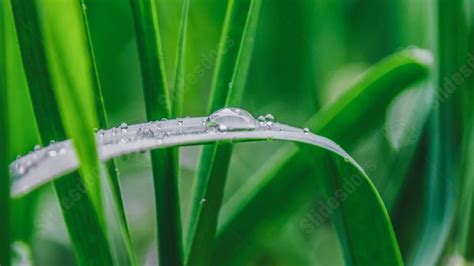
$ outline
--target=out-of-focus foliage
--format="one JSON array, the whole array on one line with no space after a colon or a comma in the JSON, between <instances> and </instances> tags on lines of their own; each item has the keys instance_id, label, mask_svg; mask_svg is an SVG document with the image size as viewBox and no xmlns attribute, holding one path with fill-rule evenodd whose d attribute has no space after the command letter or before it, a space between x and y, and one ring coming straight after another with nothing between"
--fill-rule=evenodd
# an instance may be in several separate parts
<instances>
[{"instance_id":1,"label":"out-of-focus foliage","mask_svg":"<svg viewBox=\"0 0 474 266\"><path fill-rule=\"evenodd\" d=\"M189 12L183 12L183 0L161 0L137 1L133 10L130 0L73 1L77 9L86 9L92 47L109 126L117 126L124 122L131 124L170 115L170 109L182 116L207 115L221 36L229 3L244 7L251 2L262 2L259 18L251 38L253 50L248 58L248 71L237 85L243 88L240 106L255 114L272 114L278 121L299 126L305 126L340 143L365 169L383 200L393 224L404 262L409 265L473 261L474 204L473 199L473 96L474 50L472 4L464 0L386 0L253 0L189 0ZM306 162L307 152L303 149L291 160L297 149L273 142L235 145L232 152L219 220L214 258L217 263L230 263L225 255L232 254L232 262L248 265L337 265L347 262L347 245L339 243L341 213L318 220L325 208L318 184L308 180L308 172L319 173L315 164ZM34 65L24 65L26 48L21 48L17 33L34 41L44 38L13 13L11 4L29 1L3 0L0 11L0 55L0 97L1 119L0 138L8 144L0 146L1 191L7 193L6 162L12 162L18 154L25 154L43 139L51 117L38 116L38 105L32 92L40 83L27 82L28 73ZM21 199L16 199L5 205L6 197L0 199L1 212L10 207L10 232L14 262L33 261L36 265L70 264L74 262L74 238L70 239L58 205L52 186L48 185ZM56 91L68 137L82 139L73 130L90 130L97 125L92 108L81 110L80 106L94 106L92 91L77 89L94 85L71 68L68 79L56 70L65 66L83 67L88 64L87 52L68 46L68 41L78 46L75 31L81 31L80 26L69 24L57 25L43 29L49 58L44 67L51 69L56 77ZM152 165L158 165L147 153L118 158L115 162L134 252L139 265L156 262L157 220L166 208L156 208L153 183ZM169 209L175 212L168 223L177 230L169 239L179 238L188 234L193 205L193 188L202 148L180 148L179 161L179 200ZM383 84L387 72L375 72L381 66L393 66L405 51L419 51L412 46L425 49L434 55L434 64L419 62L426 67L421 75L408 76L414 72L395 69ZM154 106L154 99L141 88L150 86L154 78L161 79L169 96L164 103L183 103L182 107ZM162 62L154 62L153 74L144 63L144 40L147 36L149 53L162 53ZM89 171L94 171L95 157L87 157L85 150L93 148L92 135L87 136L81 159L89 161ZM42 8L45 23L56 23L53 7ZM238 20L232 36L241 37L243 21ZM174 184L168 184L162 191L176 197ZM172 243L171 248L181 260L180 243ZM243 8L235 11L240 20L248 17ZM360 98L346 96L369 87ZM346 100L350 103L341 111L334 107ZM322 120L338 123L318 127ZM246 206L250 202L260 203L256 209ZM63 43L61 50L54 50L54 43ZM7 263L2 252L1 247L0 264ZM159 37L146 35L159 31ZM234 46L231 52L238 52L238 45ZM227 225L242 226L234 230ZM0 242L8 239L3 233ZM187 30L180 38L182 27ZM34 0L39 7L43 1Z\"/></svg>"}]
</instances>

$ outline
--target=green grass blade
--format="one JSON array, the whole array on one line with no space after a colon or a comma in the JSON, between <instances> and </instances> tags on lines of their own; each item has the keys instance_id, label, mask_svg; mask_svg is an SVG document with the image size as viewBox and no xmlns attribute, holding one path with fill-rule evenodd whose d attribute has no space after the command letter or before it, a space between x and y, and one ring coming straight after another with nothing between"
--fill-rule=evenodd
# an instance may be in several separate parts
<instances>
[{"instance_id":1,"label":"green grass blade","mask_svg":"<svg viewBox=\"0 0 474 266\"><path fill-rule=\"evenodd\" d=\"M6 28L5 30L6 20L5 4L3 0L0 4L0 213L2 213L2 218L0 222L0 265L10 265L11 252L10 245L10 178L8 168L8 149L7 120L8 115L7 110L7 93L6 80L7 74L6 69Z\"/></svg>"},{"instance_id":2,"label":"green grass blade","mask_svg":"<svg viewBox=\"0 0 474 266\"><path fill-rule=\"evenodd\" d=\"M237 102L229 97L235 94L232 92L237 70L242 66L238 64L241 59L241 55L252 51L244 51L245 45L249 40L255 36L256 25L250 25L249 20L256 16L258 20L259 8L259 0L231 0L228 4L225 19L218 50L219 50L210 93L211 96L208 110L211 112L223 107L225 104ZM248 72L248 69L243 68L242 73ZM248 66L241 65L244 67Z\"/></svg>"},{"instance_id":3,"label":"green grass blade","mask_svg":"<svg viewBox=\"0 0 474 266\"><path fill-rule=\"evenodd\" d=\"M390 56L374 66L349 89L347 93L332 104L322 109L307 123L314 132L330 137L341 143L343 147L349 147L359 139L364 136L366 131L374 128L383 121L386 108L395 96L409 85L426 77L431 63L431 57L429 53L423 50L406 50ZM248 248L241 243L253 242L252 236L257 228L265 228L269 226L266 222L278 217L284 217L284 212L290 212L295 209L298 199L267 197L269 195L275 195L287 187L292 185L294 181L293 177L298 175L299 171L290 174L287 170L291 164L293 170L303 167L300 163L303 159L297 147L290 146L284 148L280 151L249 180L254 180L244 185L224 206L222 223L219 229L217 248L215 252L216 260L222 263L240 253L242 248ZM303 180L297 187L304 188L310 181L302 172ZM240 228L238 234L243 241L235 241L235 228ZM264 214L258 206L267 206ZM347 132L351 132L351 139L347 140Z\"/></svg>"},{"instance_id":4,"label":"green grass blade","mask_svg":"<svg viewBox=\"0 0 474 266\"><path fill-rule=\"evenodd\" d=\"M95 137L92 130L98 126L93 86L93 65L88 55L89 49L79 3L66 3L56 0L50 0L39 6L41 28L43 35L48 68L52 78L51 80L66 134L73 139L77 153L82 165L80 171L95 207L100 213L102 206L101 189L98 181L99 173L99 161L95 146ZM61 16L58 10L62 10L69 14ZM70 47L74 47L74 53L69 52Z\"/></svg>"},{"instance_id":5,"label":"green grass blade","mask_svg":"<svg viewBox=\"0 0 474 266\"><path fill-rule=\"evenodd\" d=\"M171 114L168 85L167 83L159 25L156 0L140 1L130 0L135 24L136 35L139 53L144 91L146 112L148 121L170 118ZM151 152L152 167L154 179L158 234L158 251L160 265L183 265L182 246L182 231L179 198L177 182L178 174L177 150L160 150Z\"/></svg>"},{"instance_id":6,"label":"green grass blade","mask_svg":"<svg viewBox=\"0 0 474 266\"><path fill-rule=\"evenodd\" d=\"M195 194L194 193L191 221L187 242L190 246L188 248L189 252L187 260L187 265L207 265L212 251L217 226L218 214L222 203L225 181L229 167L230 156L232 152L232 145L227 143L214 145L204 147L197 175L199 179L196 181Z\"/></svg>"},{"instance_id":7,"label":"green grass blade","mask_svg":"<svg viewBox=\"0 0 474 266\"><path fill-rule=\"evenodd\" d=\"M471 238L474 233L474 192L473 194L474 180L474 123L471 123L471 128L466 130L470 131L466 135L466 149L464 153L463 164L463 176L465 184L461 194L462 196L459 208L459 222L458 226L460 227L459 234L455 240L459 240L458 245L458 252L468 261L474 261L474 240Z\"/></svg>"},{"instance_id":8,"label":"green grass blade","mask_svg":"<svg viewBox=\"0 0 474 266\"><path fill-rule=\"evenodd\" d=\"M174 117L178 117L182 116L183 108L183 101L184 93L186 89L185 76L185 68L186 40L187 28L189 12L189 5L190 0L183 0L183 8L181 16L180 26L178 40L178 46L176 60L175 80L172 101L172 112Z\"/></svg>"},{"instance_id":9,"label":"green grass blade","mask_svg":"<svg viewBox=\"0 0 474 266\"><path fill-rule=\"evenodd\" d=\"M106 160L121 155L142 150L172 147L183 145L196 145L219 142L219 143L254 141L266 141L270 139L300 143L305 148L306 154L305 161L315 169L313 177L312 189L328 188L333 201L341 206L342 225L346 228L341 238L351 251L349 256L351 264L366 265L372 260L383 265L401 265L401 260L400 256L388 215L376 190L360 166L343 150L336 144L329 139L306 132L302 129L278 123L257 128L253 128L259 122L249 116L242 115L249 119L249 124L244 125L246 130L230 130L226 132L217 132L208 130L211 126L202 124L203 117L191 118L161 122L159 128L155 126L149 129L155 133L162 132L160 128L167 128L170 137L166 137L158 141L153 141L136 138L131 138L128 145L123 145L119 142L109 142L116 137L113 130L106 131L103 140L100 145L102 160ZM18 188L32 189L42 182L27 174L22 174L17 170L13 171L18 180L12 190L19 193ZM54 164L78 166L77 160L69 157L55 157ZM133 125L130 132L121 132L119 137L130 137L139 135L138 129L148 124ZM46 181L58 178L53 173L44 173L41 177ZM34 166L39 170L47 168L48 164L43 161ZM346 188L346 182L351 182L352 189ZM359 206L363 206L371 211L361 211ZM339 212L336 207L332 206L331 211ZM69 170L64 167L56 170L63 171ZM26 158L38 155L34 153ZM281 192L287 191L287 186ZM266 208L260 210L265 213ZM202 203L207 205L207 200ZM177 123L182 120L182 124Z\"/></svg>"},{"instance_id":10,"label":"green grass blade","mask_svg":"<svg viewBox=\"0 0 474 266\"><path fill-rule=\"evenodd\" d=\"M330 136L340 142L341 146L347 147L354 143L354 140L366 134L367 130L373 129L382 122L385 117L385 111L393 98L410 85L427 77L433 60L431 55L428 51L420 49L408 49L387 57L367 71L364 76L349 89L347 93L340 97L335 104L331 104L325 107L314 115L308 123L308 127L314 131L326 136ZM346 137L346 132L351 132L351 140Z\"/></svg>"},{"instance_id":11,"label":"green grass blade","mask_svg":"<svg viewBox=\"0 0 474 266\"><path fill-rule=\"evenodd\" d=\"M230 104L239 106L250 62L250 58L259 17L261 4L261 0L236 0L228 3L224 24L218 51L218 55L212 84L209 111L211 112ZM224 191L232 149L231 144L205 146L200 161L194 189L189 229L187 239L187 265L207 265L213 250L219 212L222 204Z\"/></svg>"},{"instance_id":12,"label":"green grass blade","mask_svg":"<svg viewBox=\"0 0 474 266\"><path fill-rule=\"evenodd\" d=\"M463 143L464 148L462 161L463 165L462 172L462 180L464 188L462 191L459 211L458 215L460 219L459 223L460 229L459 234L460 238L459 245L459 252L467 261L474 262L474 237L470 237L474 235L474 170L474 123L472 119L474 116L474 107L471 102L474 98L474 81L472 78L467 81L466 88L467 90L462 94L465 99L463 105L465 117L465 131ZM469 51L471 55L474 51L474 15L471 11L469 15L470 22L469 41ZM468 8L472 9L474 7L474 3L469 2Z\"/></svg>"},{"instance_id":13,"label":"green grass blade","mask_svg":"<svg viewBox=\"0 0 474 266\"><path fill-rule=\"evenodd\" d=\"M382 201L370 179L361 179L357 172L352 168L339 161L333 166L337 174L335 180L329 181L328 187L330 195L337 198L340 203L334 211L334 218L340 241L341 241L346 264L351 265L403 265L402 259L396 238L387 212ZM355 190L351 191L347 185L351 183L355 186Z\"/></svg>"},{"instance_id":14,"label":"green grass blade","mask_svg":"<svg viewBox=\"0 0 474 266\"><path fill-rule=\"evenodd\" d=\"M463 127L464 109L462 111L463 103L467 97L464 92L468 90L465 83L449 85L447 81L459 74L464 82L464 75L460 67L467 64L468 46L469 42L465 6L465 1L461 0L453 1L440 0L435 2L437 7L432 10L436 12L438 68L434 94L435 107L431 117L428 135L428 158L426 180L427 185L426 190L427 192L423 202L422 230L418 235L413 252L409 258L409 264L413 265L426 264L435 264L440 260L454 220L456 203L462 179L458 178L460 149L462 137L462 130L457 130ZM452 27L456 27L457 31L452 31ZM453 85L456 91L451 91Z\"/></svg>"},{"instance_id":15,"label":"green grass blade","mask_svg":"<svg viewBox=\"0 0 474 266\"><path fill-rule=\"evenodd\" d=\"M87 14L87 4L85 0L79 0L82 7L82 17L87 35L89 56L91 59L93 70L92 72L93 76L93 86L96 110L99 126L101 128L109 128L107 116L107 112L105 108L104 99L101 86L100 79L94 54L93 44ZM132 264L135 264L135 257L133 253L132 242L128 226L124 203L121 194L120 184L119 182L115 160L111 160L105 163L107 171L107 173L112 185L112 192L119 215L121 229L125 238L125 243L129 257L130 257Z\"/></svg>"},{"instance_id":16,"label":"green grass blade","mask_svg":"<svg viewBox=\"0 0 474 266\"><path fill-rule=\"evenodd\" d=\"M78 93L78 90L87 90L91 88L78 86L86 81L75 83L65 79L70 78L77 80L67 75L74 75L74 67L68 73L56 60L61 50L51 51L54 41L51 27L46 35L42 32L48 25L41 25L41 12L48 12L29 2L18 0L12 0L12 7L17 31L30 92L42 143L47 143L51 140L66 139L65 126L76 142L78 155L83 165L87 165L82 178L75 174L71 174L62 179L55 182L55 187L78 263L82 265L103 265L112 263L112 257L105 233L102 226L103 218L98 209L100 194L91 195L91 192L96 194L94 186L98 185L93 179L98 180L98 162L94 139L92 134L93 120L93 108L83 117L80 109L91 103L75 102L70 98L81 98L74 95L68 95L68 93ZM77 26L77 21L80 17L80 11L73 8L71 14L64 12L74 20L72 24L67 24L68 31L74 32L70 26ZM70 41L70 47L77 47L81 51L81 45L86 45L80 41L76 43L73 35L61 35ZM64 107L69 104L72 109L69 114L63 113ZM60 116L64 114L64 120L71 119L68 123L64 123ZM58 87L62 82L66 84L64 88ZM85 64L84 59L79 62ZM71 66L75 66L75 62ZM68 89L72 91L64 91Z\"/></svg>"}]
</instances>

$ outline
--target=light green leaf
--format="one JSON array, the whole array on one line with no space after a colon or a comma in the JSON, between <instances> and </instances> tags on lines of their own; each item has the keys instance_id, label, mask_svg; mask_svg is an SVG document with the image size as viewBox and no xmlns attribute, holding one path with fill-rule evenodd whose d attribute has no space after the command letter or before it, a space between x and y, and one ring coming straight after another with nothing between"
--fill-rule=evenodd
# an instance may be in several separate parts
<instances>
[{"instance_id":1,"label":"light green leaf","mask_svg":"<svg viewBox=\"0 0 474 266\"><path fill-rule=\"evenodd\" d=\"M41 6L36 3L27 2L20 0L11 0L26 75L42 142L47 143L51 140L57 140L66 139L66 131L75 141L77 148L77 152L82 164L81 177L75 173L55 182L55 187L79 265L100 265L112 263L112 257L103 226L103 217L101 213L101 202L99 180L99 163L95 146L95 140L92 130L96 123L91 86L90 65L87 55L87 47L80 15L80 6L60 1ZM65 47L69 48L74 47L78 49L76 54L66 53ZM51 12L57 12L63 15L44 17ZM61 27L67 27L65 32L61 32ZM48 19L56 18L55 23ZM63 33L59 39L57 33ZM80 91L81 97L76 96ZM65 21L58 23L58 19ZM84 234L85 229L89 234ZM62 8L62 12L57 11Z\"/></svg>"}]
</instances>

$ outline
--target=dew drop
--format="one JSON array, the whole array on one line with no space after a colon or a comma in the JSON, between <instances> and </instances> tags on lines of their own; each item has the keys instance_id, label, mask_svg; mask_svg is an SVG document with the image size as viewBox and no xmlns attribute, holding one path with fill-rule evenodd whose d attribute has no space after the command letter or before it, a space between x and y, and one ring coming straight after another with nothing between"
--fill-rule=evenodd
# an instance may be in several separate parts
<instances>
[{"instance_id":1,"label":"dew drop","mask_svg":"<svg viewBox=\"0 0 474 266\"><path fill-rule=\"evenodd\" d=\"M126 131L127 133L128 128L128 124L124 123L123 123L118 127L122 130L121 131L125 133Z\"/></svg>"},{"instance_id":2,"label":"dew drop","mask_svg":"<svg viewBox=\"0 0 474 266\"><path fill-rule=\"evenodd\" d=\"M310 132L309 128L304 128L303 131L305 135L308 135Z\"/></svg>"},{"instance_id":3,"label":"dew drop","mask_svg":"<svg viewBox=\"0 0 474 266\"><path fill-rule=\"evenodd\" d=\"M232 89L233 88L233 84L234 83L230 82L228 84L229 89Z\"/></svg>"},{"instance_id":4,"label":"dew drop","mask_svg":"<svg viewBox=\"0 0 474 266\"><path fill-rule=\"evenodd\" d=\"M344 156L344 160L347 164L348 163L350 162L350 158L346 156L345 158Z\"/></svg>"},{"instance_id":5,"label":"dew drop","mask_svg":"<svg viewBox=\"0 0 474 266\"><path fill-rule=\"evenodd\" d=\"M252 115L246 111L241 109L235 108L224 108L217 111L212 114L207 118L206 123L209 126L217 126L219 131L236 131L251 130L256 128L256 122Z\"/></svg>"},{"instance_id":6,"label":"dew drop","mask_svg":"<svg viewBox=\"0 0 474 266\"><path fill-rule=\"evenodd\" d=\"M275 120L274 116L271 114L266 114L265 117L264 116L266 122L272 122L272 124Z\"/></svg>"},{"instance_id":7,"label":"dew drop","mask_svg":"<svg viewBox=\"0 0 474 266\"><path fill-rule=\"evenodd\" d=\"M103 138L105 135L105 131L103 130L99 130L98 134L100 138Z\"/></svg>"},{"instance_id":8,"label":"dew drop","mask_svg":"<svg viewBox=\"0 0 474 266\"><path fill-rule=\"evenodd\" d=\"M50 144L55 144L57 142L54 140L50 140Z\"/></svg>"},{"instance_id":9,"label":"dew drop","mask_svg":"<svg viewBox=\"0 0 474 266\"><path fill-rule=\"evenodd\" d=\"M261 115L257 117L257 120L260 122L265 122L265 117Z\"/></svg>"},{"instance_id":10,"label":"dew drop","mask_svg":"<svg viewBox=\"0 0 474 266\"><path fill-rule=\"evenodd\" d=\"M61 148L58 153L59 155L63 155L66 154L67 150L65 148Z\"/></svg>"},{"instance_id":11,"label":"dew drop","mask_svg":"<svg viewBox=\"0 0 474 266\"><path fill-rule=\"evenodd\" d=\"M204 197L200 202L201 206L202 205L206 202L206 200Z\"/></svg>"},{"instance_id":12,"label":"dew drop","mask_svg":"<svg viewBox=\"0 0 474 266\"><path fill-rule=\"evenodd\" d=\"M83 3L82 6L82 8L85 12L87 9L87 8L86 4Z\"/></svg>"},{"instance_id":13,"label":"dew drop","mask_svg":"<svg viewBox=\"0 0 474 266\"><path fill-rule=\"evenodd\" d=\"M25 174L26 170L27 169L23 166L19 166L17 170L18 174L22 175Z\"/></svg>"},{"instance_id":14,"label":"dew drop","mask_svg":"<svg viewBox=\"0 0 474 266\"><path fill-rule=\"evenodd\" d=\"M224 124L219 124L218 127L218 131L221 132L226 132L228 129L226 125Z\"/></svg>"},{"instance_id":15,"label":"dew drop","mask_svg":"<svg viewBox=\"0 0 474 266\"><path fill-rule=\"evenodd\" d=\"M53 157L57 156L57 151L53 150L49 150L51 151L47 151L49 152L47 153L49 157Z\"/></svg>"},{"instance_id":16,"label":"dew drop","mask_svg":"<svg viewBox=\"0 0 474 266\"><path fill-rule=\"evenodd\" d=\"M167 119L166 118L162 118L161 121L167 121Z\"/></svg>"},{"instance_id":17,"label":"dew drop","mask_svg":"<svg viewBox=\"0 0 474 266\"><path fill-rule=\"evenodd\" d=\"M178 126L182 126L183 124L183 120L180 118L179 117L177 123L178 121Z\"/></svg>"},{"instance_id":18,"label":"dew drop","mask_svg":"<svg viewBox=\"0 0 474 266\"><path fill-rule=\"evenodd\" d=\"M41 145L38 144L34 146L34 151L37 151L41 149Z\"/></svg>"}]
</instances>

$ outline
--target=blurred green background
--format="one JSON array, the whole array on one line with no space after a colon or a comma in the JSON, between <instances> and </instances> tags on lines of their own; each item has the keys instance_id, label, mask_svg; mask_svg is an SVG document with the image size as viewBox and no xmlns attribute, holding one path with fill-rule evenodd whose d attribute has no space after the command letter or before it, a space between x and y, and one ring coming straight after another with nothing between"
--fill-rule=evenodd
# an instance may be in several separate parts
<instances>
[{"instance_id":1,"label":"blurred green background","mask_svg":"<svg viewBox=\"0 0 474 266\"><path fill-rule=\"evenodd\" d=\"M388 55L411 46L428 49L436 54L437 40L436 7L432 0L268 0L263 3L248 80L241 107L256 115L271 113L281 122L300 127L323 106L333 101L371 66ZM433 76L400 94L390 105L384 122L374 130L368 131L363 139L351 144L348 151L366 170L383 198L392 219L404 258L407 262L412 254L417 232L422 231L423 204L428 182L424 179L426 142L424 131L427 114L418 108L420 103L431 96L420 89L435 87L435 69ZM140 123L146 121L141 77L132 15L129 0L97 0L88 2L87 8L95 55L107 111L112 125ZM74 257L52 187L48 185L22 199L15 200L12 209L16 262L34 261L34 265L59 265L74 264ZM258 252L250 252L245 261L245 265L343 265L342 254L333 225L329 221L309 234L300 228L300 223L316 203L315 199L290 216L281 228L272 231L271 235L262 233L258 242ZM184 95L184 116L205 116L217 47L222 28L227 2L217 0L191 0L186 49L186 73L195 74L196 79L188 83ZM152 263L156 243L155 234L155 215L150 161L146 153L123 157L118 160L118 171L123 184L126 207L139 264ZM26 154L39 142L12 19L7 17L7 51L9 55L7 85L14 88L8 96L10 118L9 133L12 137L9 158L11 162L20 154ZM225 196L226 200L237 191L282 144L239 144L234 152ZM158 0L158 12L168 78L172 85L182 0ZM191 189L200 147L182 148L180 188L183 219L187 220ZM398 186L391 178L398 169L406 178ZM299 186L288 187L288 194L299 194ZM347 140L351 141L351 132L347 132Z\"/></svg>"}]
</instances>

